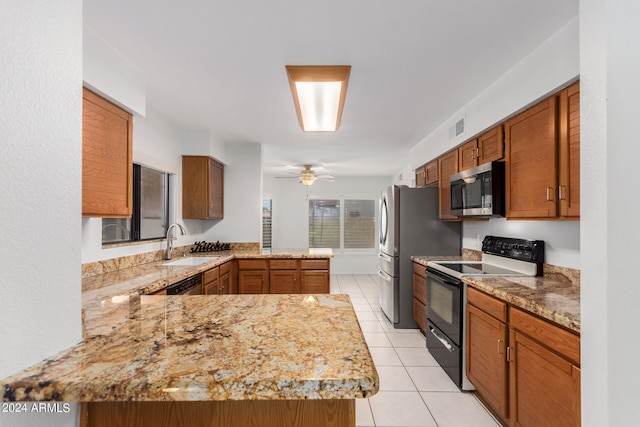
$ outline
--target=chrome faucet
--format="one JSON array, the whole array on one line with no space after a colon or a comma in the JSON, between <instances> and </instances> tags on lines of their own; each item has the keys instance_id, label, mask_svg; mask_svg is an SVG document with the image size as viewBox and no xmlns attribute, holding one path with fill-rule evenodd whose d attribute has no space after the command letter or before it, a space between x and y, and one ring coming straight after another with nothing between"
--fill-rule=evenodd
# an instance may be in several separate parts
<instances>
[{"instance_id":1,"label":"chrome faucet","mask_svg":"<svg viewBox=\"0 0 640 427\"><path fill-rule=\"evenodd\" d=\"M181 235L185 235L187 233L186 232L183 226L177 223L173 223L168 227L167 232L166 238L167 240L167 246L166 250L165 257L166 260L170 260L172 255L172 239L170 238L170 234L172 230L174 227L178 227L180 229Z\"/></svg>"}]
</instances>

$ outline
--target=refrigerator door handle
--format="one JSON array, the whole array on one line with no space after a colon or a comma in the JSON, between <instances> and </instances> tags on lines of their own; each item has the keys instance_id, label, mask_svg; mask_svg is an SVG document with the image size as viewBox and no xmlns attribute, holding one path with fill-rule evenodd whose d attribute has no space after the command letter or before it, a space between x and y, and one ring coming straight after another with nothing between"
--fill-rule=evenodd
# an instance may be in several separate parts
<instances>
[{"instance_id":1,"label":"refrigerator door handle","mask_svg":"<svg viewBox=\"0 0 640 427\"><path fill-rule=\"evenodd\" d=\"M379 254L379 258L381 258L385 261L388 262L392 262L392 258L389 256L381 252Z\"/></svg>"},{"instance_id":2,"label":"refrigerator door handle","mask_svg":"<svg viewBox=\"0 0 640 427\"><path fill-rule=\"evenodd\" d=\"M382 270L378 270L378 275L387 281L391 281L393 278L389 275L383 271Z\"/></svg>"}]
</instances>

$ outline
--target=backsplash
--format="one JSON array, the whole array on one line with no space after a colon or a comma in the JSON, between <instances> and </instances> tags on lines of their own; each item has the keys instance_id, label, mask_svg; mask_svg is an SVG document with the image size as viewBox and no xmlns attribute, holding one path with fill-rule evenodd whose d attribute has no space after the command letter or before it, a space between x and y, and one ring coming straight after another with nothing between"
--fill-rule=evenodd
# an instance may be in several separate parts
<instances>
[{"instance_id":1,"label":"backsplash","mask_svg":"<svg viewBox=\"0 0 640 427\"><path fill-rule=\"evenodd\" d=\"M94 276L149 263L164 260L165 249L155 251L137 254L82 264L82 278ZM260 244L257 242L229 242L231 252L236 251L260 253ZM183 253L188 255L193 245L186 245L172 248L172 257L177 257L182 255Z\"/></svg>"}]
</instances>

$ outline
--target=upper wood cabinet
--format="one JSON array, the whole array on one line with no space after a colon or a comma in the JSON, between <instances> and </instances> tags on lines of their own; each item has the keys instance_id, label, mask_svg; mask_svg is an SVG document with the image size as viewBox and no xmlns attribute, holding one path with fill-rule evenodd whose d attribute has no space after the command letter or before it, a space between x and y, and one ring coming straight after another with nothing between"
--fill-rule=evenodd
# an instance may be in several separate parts
<instances>
[{"instance_id":1,"label":"upper wood cabinet","mask_svg":"<svg viewBox=\"0 0 640 427\"><path fill-rule=\"evenodd\" d=\"M579 83L576 83L507 121L505 128L507 145L506 190L507 217L515 219L526 218L580 218L580 118Z\"/></svg>"},{"instance_id":2,"label":"upper wood cabinet","mask_svg":"<svg viewBox=\"0 0 640 427\"><path fill-rule=\"evenodd\" d=\"M132 181L133 177L132 154L132 115L83 87L82 172L82 216L87 217L103 217L107 218L128 217L132 216Z\"/></svg>"},{"instance_id":3,"label":"upper wood cabinet","mask_svg":"<svg viewBox=\"0 0 640 427\"><path fill-rule=\"evenodd\" d=\"M458 171L463 171L480 165L488 162L500 160L504 158L504 139L503 126L500 124L479 136L478 138L469 141L458 148L458 156L459 158Z\"/></svg>"},{"instance_id":4,"label":"upper wood cabinet","mask_svg":"<svg viewBox=\"0 0 640 427\"><path fill-rule=\"evenodd\" d=\"M205 156L183 156L182 161L182 217L185 219L222 219L224 212L224 166L220 163L213 159Z\"/></svg>"},{"instance_id":5,"label":"upper wood cabinet","mask_svg":"<svg viewBox=\"0 0 640 427\"><path fill-rule=\"evenodd\" d=\"M433 185L438 183L438 160L433 160L433 161L424 165L420 167L415 170L416 178L416 187L423 187Z\"/></svg>"},{"instance_id":6,"label":"upper wood cabinet","mask_svg":"<svg viewBox=\"0 0 640 427\"><path fill-rule=\"evenodd\" d=\"M458 150L454 150L438 158L439 184L439 196L440 220L458 220L460 218L451 214L451 193L450 176L458 172Z\"/></svg>"},{"instance_id":7,"label":"upper wood cabinet","mask_svg":"<svg viewBox=\"0 0 640 427\"><path fill-rule=\"evenodd\" d=\"M560 92L559 97L559 182L558 190L559 210L559 216L580 217L580 97L579 82L577 82Z\"/></svg>"},{"instance_id":8,"label":"upper wood cabinet","mask_svg":"<svg viewBox=\"0 0 640 427\"><path fill-rule=\"evenodd\" d=\"M508 156L506 168L506 194L507 218L544 218L555 217L557 213L557 199L555 195L557 181L556 168L558 155L557 118L556 97L552 96L531 108L507 121L505 127L505 131L508 147Z\"/></svg>"}]
</instances>

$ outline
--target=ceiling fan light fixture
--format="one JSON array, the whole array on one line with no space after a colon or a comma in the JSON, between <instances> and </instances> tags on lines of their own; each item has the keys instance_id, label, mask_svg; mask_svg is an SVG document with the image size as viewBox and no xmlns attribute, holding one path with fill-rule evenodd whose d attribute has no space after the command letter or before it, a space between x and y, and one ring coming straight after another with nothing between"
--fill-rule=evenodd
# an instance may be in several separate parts
<instances>
[{"instance_id":1,"label":"ceiling fan light fixture","mask_svg":"<svg viewBox=\"0 0 640 427\"><path fill-rule=\"evenodd\" d=\"M289 81L300 126L304 132L335 132L339 128L346 95L351 66L286 66Z\"/></svg>"},{"instance_id":2,"label":"ceiling fan light fixture","mask_svg":"<svg viewBox=\"0 0 640 427\"><path fill-rule=\"evenodd\" d=\"M301 175L300 177L300 181L303 185L308 186L312 185L316 180L318 178L314 175Z\"/></svg>"}]
</instances>

